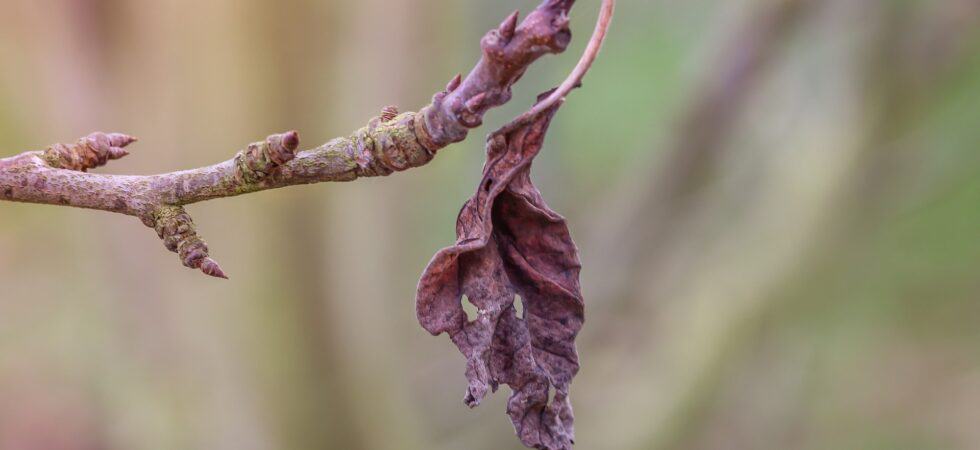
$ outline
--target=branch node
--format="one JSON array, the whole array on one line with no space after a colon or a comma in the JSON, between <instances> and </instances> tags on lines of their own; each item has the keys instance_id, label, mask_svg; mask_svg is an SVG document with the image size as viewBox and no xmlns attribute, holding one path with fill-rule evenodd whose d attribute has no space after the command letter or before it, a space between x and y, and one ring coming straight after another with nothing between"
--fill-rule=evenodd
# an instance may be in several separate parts
<instances>
[{"instance_id":1,"label":"branch node","mask_svg":"<svg viewBox=\"0 0 980 450\"><path fill-rule=\"evenodd\" d=\"M178 254L181 262L185 267L200 270L207 275L214 277L227 279L228 278L217 263L210 258L208 246L198 235L194 224L190 216L182 206L162 206L155 209L148 217L144 218L144 223L150 222L167 249Z\"/></svg>"},{"instance_id":2,"label":"branch node","mask_svg":"<svg viewBox=\"0 0 980 450\"><path fill-rule=\"evenodd\" d=\"M42 153L41 157L50 167L69 170L85 172L90 169L105 165L110 160L117 160L130 154L124 148L138 139L121 133L109 133L95 132L80 139L73 144L55 144L49 147Z\"/></svg>"},{"instance_id":3,"label":"branch node","mask_svg":"<svg viewBox=\"0 0 980 450\"><path fill-rule=\"evenodd\" d=\"M398 106L390 105L383 108L380 117L381 122L389 122L399 115Z\"/></svg>"},{"instance_id":4,"label":"branch node","mask_svg":"<svg viewBox=\"0 0 980 450\"><path fill-rule=\"evenodd\" d=\"M560 5L545 5L537 10L538 14L530 14L520 26L517 26L518 12L511 14L499 27L488 32L481 40L481 47L486 57L504 63L509 63L520 59L519 66L525 66L540 57L548 53L561 53L566 49L571 40L567 7ZM547 8L558 8L553 10Z\"/></svg>"},{"instance_id":5,"label":"branch node","mask_svg":"<svg viewBox=\"0 0 980 450\"><path fill-rule=\"evenodd\" d=\"M384 116L370 120L368 126L357 130L350 139L350 145L360 170L361 176L386 176L392 173L423 165L432 159L435 152L431 138L419 124L418 113L406 112L395 116L388 120L384 120Z\"/></svg>"},{"instance_id":6,"label":"branch node","mask_svg":"<svg viewBox=\"0 0 980 450\"><path fill-rule=\"evenodd\" d=\"M433 138L430 133L426 120L424 112L420 112L415 115L413 124L417 141L427 150L429 154L433 155L442 148Z\"/></svg>"},{"instance_id":7,"label":"branch node","mask_svg":"<svg viewBox=\"0 0 980 450\"><path fill-rule=\"evenodd\" d=\"M237 169L237 176L244 182L249 184L258 182L267 177L284 164L295 158L295 152L300 144L297 131L291 131L286 133L270 135L265 141L249 144L247 148L236 155L235 162Z\"/></svg>"}]
</instances>

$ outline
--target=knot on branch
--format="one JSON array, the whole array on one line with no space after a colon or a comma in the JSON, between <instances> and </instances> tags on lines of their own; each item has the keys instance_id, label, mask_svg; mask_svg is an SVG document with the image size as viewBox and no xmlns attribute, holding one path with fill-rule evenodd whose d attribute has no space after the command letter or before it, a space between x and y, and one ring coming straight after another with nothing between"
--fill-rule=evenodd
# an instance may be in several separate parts
<instances>
[{"instance_id":1,"label":"knot on branch","mask_svg":"<svg viewBox=\"0 0 980 450\"><path fill-rule=\"evenodd\" d=\"M419 111L421 128L424 132L427 142L426 146L434 151L456 142L464 140L468 134L469 127L463 125L463 120L459 119L457 111L462 108L462 103L455 98L448 99L459 87L459 74L455 79L451 80L445 91L436 93L433 97L430 104Z\"/></svg>"},{"instance_id":2,"label":"knot on branch","mask_svg":"<svg viewBox=\"0 0 980 450\"><path fill-rule=\"evenodd\" d=\"M150 222L167 249L178 254L183 265L189 268L198 269L207 275L220 278L228 278L217 263L209 257L209 250L207 245L198 235L194 224L191 218L184 208L179 206L166 206L155 209L151 214Z\"/></svg>"},{"instance_id":3,"label":"knot on branch","mask_svg":"<svg viewBox=\"0 0 980 450\"><path fill-rule=\"evenodd\" d=\"M372 119L367 127L362 128L355 132L349 143L362 176L385 176L398 171L402 171L428 163L433 158L436 147L421 123L421 117L412 112L406 112L384 120L383 116Z\"/></svg>"},{"instance_id":4,"label":"knot on branch","mask_svg":"<svg viewBox=\"0 0 980 450\"><path fill-rule=\"evenodd\" d=\"M123 148L136 141L136 138L124 134L95 132L85 137L81 138L74 144L54 144L44 151L42 157L47 164L54 168L64 169L84 172L90 169L105 165L110 160L120 159L130 153Z\"/></svg>"},{"instance_id":5,"label":"knot on branch","mask_svg":"<svg viewBox=\"0 0 980 450\"><path fill-rule=\"evenodd\" d=\"M244 183L255 183L269 176L276 169L294 158L295 152L299 145L299 139L297 131L291 131L286 133L270 135L265 141L249 144L247 148L236 155L235 160L238 176Z\"/></svg>"}]
</instances>

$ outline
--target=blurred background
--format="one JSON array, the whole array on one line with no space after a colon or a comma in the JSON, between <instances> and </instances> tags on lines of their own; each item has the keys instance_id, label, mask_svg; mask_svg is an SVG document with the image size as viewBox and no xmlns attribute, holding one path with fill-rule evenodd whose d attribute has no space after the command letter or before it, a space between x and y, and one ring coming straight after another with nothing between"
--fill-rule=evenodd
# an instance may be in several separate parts
<instances>
[{"instance_id":1,"label":"blurred background","mask_svg":"<svg viewBox=\"0 0 980 450\"><path fill-rule=\"evenodd\" d=\"M621 2L606 48L594 69L558 115L535 171L536 182L553 207L567 216L582 253L588 321L578 341L583 367L572 387L579 449L980 449L980 43L980 1L968 0L652 0ZM197 204L188 209L232 281L223 283L182 268L152 232L131 217L45 206L0 203L0 450L520 449L505 412L506 389L472 412L462 404L464 360L446 337L432 338L416 323L413 301L417 278L434 252L453 242L456 212L475 187L483 159L482 136L530 105L534 95L558 83L575 63L596 18L598 2L581 0L574 10L572 49L534 64L507 107L493 111L469 140L442 151L430 165L386 178L292 188ZM215 163L271 133L297 128L307 148L353 131L390 103L412 111L477 60L479 38L514 9L531 10L536 1L364 0L206 0L0 0L0 153L4 156L73 140L94 130L126 132L142 138L131 155L101 172L147 174Z\"/></svg>"}]
</instances>

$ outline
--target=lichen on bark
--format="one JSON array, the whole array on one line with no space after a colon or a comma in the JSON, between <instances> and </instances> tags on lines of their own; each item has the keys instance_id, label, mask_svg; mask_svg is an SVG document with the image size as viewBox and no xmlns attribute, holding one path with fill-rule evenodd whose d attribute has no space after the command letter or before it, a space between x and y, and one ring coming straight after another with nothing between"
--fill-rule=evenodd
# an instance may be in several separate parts
<instances>
[{"instance_id":1,"label":"lichen on bark","mask_svg":"<svg viewBox=\"0 0 980 450\"><path fill-rule=\"evenodd\" d=\"M154 228L167 249L178 254L183 265L188 268L199 269L207 275L219 278L228 278L220 267L210 256L207 244L201 239L197 233L195 224L184 208L180 206L162 206L152 211L144 220Z\"/></svg>"}]
</instances>

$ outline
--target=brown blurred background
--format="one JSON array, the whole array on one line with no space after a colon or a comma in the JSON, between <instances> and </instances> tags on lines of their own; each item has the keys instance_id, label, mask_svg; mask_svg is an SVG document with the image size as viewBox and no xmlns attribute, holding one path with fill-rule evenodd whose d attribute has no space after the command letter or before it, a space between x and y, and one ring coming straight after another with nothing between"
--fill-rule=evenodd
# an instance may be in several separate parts
<instances>
[{"instance_id":1,"label":"brown blurred background","mask_svg":"<svg viewBox=\"0 0 980 450\"><path fill-rule=\"evenodd\" d=\"M584 367L573 385L579 449L980 449L980 47L980 2L972 0L623 0L607 45L597 65L557 118L534 177L553 207L567 216L582 251L588 323L578 341ZM598 2L581 0L573 11L574 48L534 65L509 106L488 115L487 125L425 167L387 178L285 189L195 205L189 209L232 281L218 282L182 268L151 231L130 217L44 206L0 203L0 450L519 449L504 411L505 391L471 412L462 403L464 361L445 337L432 338L416 324L413 301L416 279L434 251L452 242L455 215L482 168L482 135L528 106L535 94L557 83L573 65L594 22ZM272 133L297 128L308 148L361 126L388 103L414 110L478 57L478 38L515 8L530 10L536 1L340 0L0 0L0 153L4 156L73 140L94 130L126 132L141 137L132 154L102 171L145 174L199 166L229 158L244 145Z\"/></svg>"}]
</instances>

